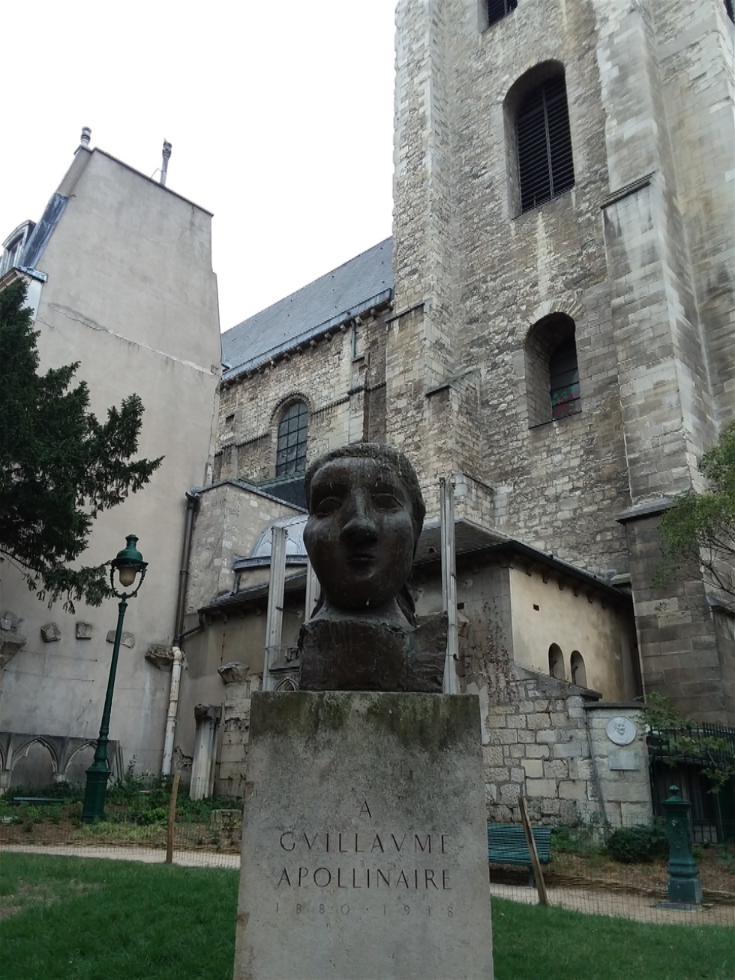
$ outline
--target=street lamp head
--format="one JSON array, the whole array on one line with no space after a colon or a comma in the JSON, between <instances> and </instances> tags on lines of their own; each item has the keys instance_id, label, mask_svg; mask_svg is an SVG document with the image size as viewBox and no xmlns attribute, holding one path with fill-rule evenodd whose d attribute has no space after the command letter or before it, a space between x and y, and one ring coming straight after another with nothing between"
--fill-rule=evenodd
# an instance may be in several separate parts
<instances>
[{"instance_id":1,"label":"street lamp head","mask_svg":"<svg viewBox=\"0 0 735 980\"><path fill-rule=\"evenodd\" d=\"M114 575L117 570L120 587L124 589L131 587L135 582L136 578L140 573L140 580L137 587L132 595L136 594L143 580L147 566L136 546L138 539L136 535L126 535L126 547L120 551L111 563L111 582L114 592L115 588Z\"/></svg>"}]
</instances>

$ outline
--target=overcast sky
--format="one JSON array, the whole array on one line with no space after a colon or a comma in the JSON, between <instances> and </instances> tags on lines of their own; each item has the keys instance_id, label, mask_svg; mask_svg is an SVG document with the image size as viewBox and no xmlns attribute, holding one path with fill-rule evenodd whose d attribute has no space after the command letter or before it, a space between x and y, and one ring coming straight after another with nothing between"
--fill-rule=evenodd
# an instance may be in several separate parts
<instances>
[{"instance_id":1,"label":"overcast sky","mask_svg":"<svg viewBox=\"0 0 735 980\"><path fill-rule=\"evenodd\" d=\"M151 177L160 166L163 137L173 144L167 186L213 212L213 265L218 276L222 330L230 327L390 235L392 206L393 44L395 0L268 0L209 0L205 3L80 0L35 0L31 7L12 3L3 10L0 58L3 70L5 102L0 209L0 243L23 219L37 220L71 162L83 125L92 128L92 143Z\"/></svg>"}]
</instances>

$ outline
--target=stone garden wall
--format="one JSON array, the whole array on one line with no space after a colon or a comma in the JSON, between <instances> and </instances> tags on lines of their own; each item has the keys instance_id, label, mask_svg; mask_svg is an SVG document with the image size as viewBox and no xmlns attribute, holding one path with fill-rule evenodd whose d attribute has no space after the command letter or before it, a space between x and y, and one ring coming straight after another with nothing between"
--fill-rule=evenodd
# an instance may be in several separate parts
<instances>
[{"instance_id":1,"label":"stone garden wall","mask_svg":"<svg viewBox=\"0 0 735 980\"><path fill-rule=\"evenodd\" d=\"M526 794L531 822L572 825L598 822L618 826L649 822L652 812L642 707L635 704L601 703L595 693L515 665L487 715L484 751L486 798L490 822L519 822L518 797ZM608 736L608 725L615 720L623 735L613 729L617 744Z\"/></svg>"}]
</instances>

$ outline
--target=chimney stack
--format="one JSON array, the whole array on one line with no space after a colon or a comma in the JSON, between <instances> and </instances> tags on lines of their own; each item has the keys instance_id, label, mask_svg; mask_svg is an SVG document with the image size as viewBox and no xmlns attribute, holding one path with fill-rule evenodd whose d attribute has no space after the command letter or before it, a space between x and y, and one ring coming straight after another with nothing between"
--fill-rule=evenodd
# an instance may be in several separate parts
<instances>
[{"instance_id":1,"label":"chimney stack","mask_svg":"<svg viewBox=\"0 0 735 980\"><path fill-rule=\"evenodd\" d=\"M160 177L160 183L163 187L166 185L168 162L171 156L172 148L172 144L164 139L162 155L163 157L162 167Z\"/></svg>"}]
</instances>

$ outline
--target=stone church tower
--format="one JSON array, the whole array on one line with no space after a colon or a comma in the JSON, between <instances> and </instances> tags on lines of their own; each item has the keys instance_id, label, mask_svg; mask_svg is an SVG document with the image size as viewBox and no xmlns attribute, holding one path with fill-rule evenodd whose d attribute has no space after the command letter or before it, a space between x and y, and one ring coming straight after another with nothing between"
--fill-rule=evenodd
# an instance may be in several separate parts
<instances>
[{"instance_id":1,"label":"stone church tower","mask_svg":"<svg viewBox=\"0 0 735 980\"><path fill-rule=\"evenodd\" d=\"M655 591L651 585L659 554L655 527L668 495L701 485L696 463L734 414L735 390L733 315L734 140L732 6L720 0L430 0L399 0L397 14L394 259L395 298L386 351L387 440L411 454L426 487L451 470L489 489L493 527L618 584L632 585L644 689L670 694L678 708L700 719L735 724L735 611L700 578Z\"/></svg>"}]
</instances>

